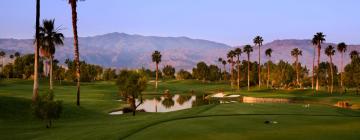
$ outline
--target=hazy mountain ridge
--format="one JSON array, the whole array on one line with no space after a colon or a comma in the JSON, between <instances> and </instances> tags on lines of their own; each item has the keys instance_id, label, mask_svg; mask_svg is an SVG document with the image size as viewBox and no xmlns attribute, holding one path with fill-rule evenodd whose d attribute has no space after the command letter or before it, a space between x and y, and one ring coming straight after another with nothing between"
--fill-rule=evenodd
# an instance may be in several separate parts
<instances>
[{"instance_id":1,"label":"hazy mountain ridge","mask_svg":"<svg viewBox=\"0 0 360 140\"><path fill-rule=\"evenodd\" d=\"M140 68L138 67L154 68L154 65L151 61L151 55L153 51L158 50L162 53L162 58L161 67L168 64L175 66L178 69L183 68L189 70L196 65L197 62L202 61L214 64L219 64L216 60L220 57L225 58L227 52L233 48L228 45L211 41L198 39L193 39L186 37L161 37L151 36L131 35L123 33L110 33L108 34L89 37L79 37L80 53L81 60L84 60L89 63L98 64L106 67L127 68ZM281 59L292 62L294 61L289 52L294 48L300 48L303 52L303 56L299 58L301 62L311 68L313 55L313 46L310 40L305 40L288 39L284 40L277 40L264 44L261 48L262 63L268 60L267 59L264 53L267 48L273 48L273 53L271 59L277 62ZM10 53L17 51L21 52L22 54L29 53L33 53L33 39L0 39L0 50L4 50ZM61 63L67 58L73 58L73 38L66 38L64 42L65 45L57 48L55 58L60 60ZM360 45L350 45L344 57L344 63L348 63L350 59L348 53L353 50L357 50L360 51ZM258 61L258 48L255 46L254 51L251 55L251 61ZM324 43L321 52L322 61L328 61L327 56L323 53L325 49L329 44ZM333 61L338 65L340 62L340 55L336 54ZM246 59L246 54L242 53L241 59Z\"/></svg>"}]
</instances>

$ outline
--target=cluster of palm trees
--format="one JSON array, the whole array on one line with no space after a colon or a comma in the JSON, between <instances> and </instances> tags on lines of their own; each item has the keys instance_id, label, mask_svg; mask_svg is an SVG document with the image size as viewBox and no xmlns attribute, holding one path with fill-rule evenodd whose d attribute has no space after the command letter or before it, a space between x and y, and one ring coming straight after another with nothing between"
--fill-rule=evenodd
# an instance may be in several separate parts
<instances>
[{"instance_id":1,"label":"cluster of palm trees","mask_svg":"<svg viewBox=\"0 0 360 140\"><path fill-rule=\"evenodd\" d=\"M226 69L225 65L228 63L230 66L231 86L234 87L235 83L234 74L234 70L235 64L238 68L237 73L237 87L239 90L240 84L240 60L239 56L243 53L247 53L247 60L248 64L247 73L247 79L248 91L250 88L250 56L253 51L253 47L250 45L245 45L242 50L239 48L235 48L234 50L230 50L227 54L228 61L221 58L218 59L219 62L224 65L224 73L226 73ZM314 47L313 67L312 74L312 89L319 90L319 71L320 57L322 44L326 41L325 36L322 32L317 32L312 39L312 43ZM341 54L340 83L341 88L344 88L343 79L344 79L343 74L343 58L346 51L347 45L343 42L338 44L336 50L335 47L330 45L326 48L324 53L328 56L329 60L331 80L330 91L332 94L333 90L334 77L333 62L333 57L337 49L337 51ZM300 64L299 57L302 56L302 52L299 48L295 48L291 51L291 55L295 58L296 82L297 86L301 87L300 76ZM258 86L261 87L261 51L260 49L263 44L264 39L260 36L256 36L253 40L254 44L254 47L258 47L259 52L258 63ZM267 65L267 77L266 84L269 89L270 73L270 65L271 57L273 50L270 48L265 51L265 55L269 58ZM355 51L350 52L350 56L355 57L359 57L359 52ZM315 67L316 50L317 52L317 64ZM237 58L236 61L233 59ZM224 75L225 80L226 75Z\"/></svg>"},{"instance_id":2,"label":"cluster of palm trees","mask_svg":"<svg viewBox=\"0 0 360 140\"><path fill-rule=\"evenodd\" d=\"M4 51L0 51L0 55L1 61L2 62L0 66L1 66L1 71L3 71L5 66L4 59L5 57L6 59L6 52ZM16 58L20 56L20 53L18 52L13 53L15 54L10 54L9 57L12 62L10 63L14 63L14 58Z\"/></svg>"},{"instance_id":3,"label":"cluster of palm trees","mask_svg":"<svg viewBox=\"0 0 360 140\"><path fill-rule=\"evenodd\" d=\"M59 45L63 44L62 40L64 38L62 34L58 33L57 32L53 25L54 21L55 20L50 20L44 21L44 25L43 28L40 28L40 0L36 0L36 17L35 48L34 73L34 77L33 94L32 98L33 102L37 99L38 95L39 79L38 81L39 74L38 70L39 62L39 55L40 49L43 50L44 54L51 60L53 59L53 55L55 52L55 45ZM72 13L72 22L74 38L74 51L76 68L77 86L77 98L76 103L79 107L80 105L80 70L79 51L77 27L77 4L78 0L67 0L70 5ZM50 88L52 88L52 82L50 82L51 84ZM52 30L51 27L51 23L52 25Z\"/></svg>"},{"instance_id":4,"label":"cluster of palm trees","mask_svg":"<svg viewBox=\"0 0 360 140\"><path fill-rule=\"evenodd\" d=\"M319 68L321 49L321 45L325 40L325 35L321 32L319 32L315 34L312 40L313 45L314 45L317 50L317 57L316 80L316 91L320 90L319 89ZM332 59L335 54L336 50L335 49L332 45L330 45L325 49L325 53L329 58L330 70L331 78L330 93L333 93L334 73L333 70L333 64ZM347 50L347 45L343 42L342 42L337 45L337 50L341 55L340 75L340 85L342 89L344 88L343 81L344 77L343 76L343 58L344 54ZM315 58L315 49L314 49L313 68L313 69L312 89L314 89L314 78L315 68L314 64ZM351 55L351 53L355 53L358 51L353 51L349 54Z\"/></svg>"},{"instance_id":5,"label":"cluster of palm trees","mask_svg":"<svg viewBox=\"0 0 360 140\"><path fill-rule=\"evenodd\" d=\"M231 50L227 53L227 57L228 59L226 62L223 58L219 58L218 61L224 65L224 78L226 81L226 70L225 65L228 63L230 66L230 74L231 78L230 79L231 83L231 87L234 87L235 84L234 67L236 65L238 70L237 71L237 89L241 88L240 87L240 66L241 64L240 57L243 52L247 54L248 66L248 72L247 76L248 82L248 91L250 88L250 53L253 52L253 47L250 45L245 45L242 51L241 47L240 49L239 47L234 49L235 50ZM260 64L261 59L260 56L260 49L262 45L264 40L263 39L261 36L256 36L253 41L256 47L257 46L259 49L259 61L258 65L259 77L259 87L261 86L260 77L260 71L261 73ZM271 51L267 50L267 54L268 52L270 57L271 55L272 49ZM233 59L237 58L236 59L236 60Z\"/></svg>"},{"instance_id":6,"label":"cluster of palm trees","mask_svg":"<svg viewBox=\"0 0 360 140\"><path fill-rule=\"evenodd\" d=\"M227 61L222 58L218 58L218 62L222 65L223 65L224 72L223 73L223 78L225 82L227 80L226 71L226 67ZM221 69L220 72L221 74Z\"/></svg>"}]
</instances>

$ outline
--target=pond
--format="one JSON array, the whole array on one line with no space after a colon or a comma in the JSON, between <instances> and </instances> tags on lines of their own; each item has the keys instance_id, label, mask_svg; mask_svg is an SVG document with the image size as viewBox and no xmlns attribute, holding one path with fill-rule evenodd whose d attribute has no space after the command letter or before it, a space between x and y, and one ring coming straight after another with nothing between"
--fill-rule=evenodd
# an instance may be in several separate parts
<instances>
[{"instance_id":1,"label":"pond","mask_svg":"<svg viewBox=\"0 0 360 140\"><path fill-rule=\"evenodd\" d=\"M192 107L206 104L210 104L210 100L204 99L204 96L187 95L183 95L175 94L177 95L172 95L168 94L170 95L166 95L154 97L145 97L148 95L144 95L143 98L144 98L142 103L141 105L140 100L136 100L136 104L140 104L137 109L138 110L146 112L170 112L175 111L192 108ZM115 111L110 113L110 115L116 115L123 114L123 111L119 110L121 111Z\"/></svg>"},{"instance_id":2,"label":"pond","mask_svg":"<svg viewBox=\"0 0 360 140\"><path fill-rule=\"evenodd\" d=\"M198 100L197 99L196 96L192 95L194 96L178 95L170 96L172 95L157 97L149 99L144 99L142 104L136 109L140 110L144 110L146 112L168 112L186 109L193 107L194 101ZM141 102L138 100L137 99L136 104L138 104Z\"/></svg>"},{"instance_id":3,"label":"pond","mask_svg":"<svg viewBox=\"0 0 360 140\"><path fill-rule=\"evenodd\" d=\"M216 93L218 94L208 95L209 96L204 95L200 96L190 95L181 95L177 94L173 95L169 94L160 96L153 97L153 96L148 97L144 96L143 102L136 110L147 112L169 112L187 109L197 106L219 103L223 104L224 103L233 103L235 102L246 103L297 103L309 105L306 101L302 100L291 99L279 98L269 98L249 97L237 95L227 95L220 93ZM110 115L114 115L123 114L122 110L116 111L110 113ZM136 105L140 104L140 100L136 100Z\"/></svg>"}]
</instances>

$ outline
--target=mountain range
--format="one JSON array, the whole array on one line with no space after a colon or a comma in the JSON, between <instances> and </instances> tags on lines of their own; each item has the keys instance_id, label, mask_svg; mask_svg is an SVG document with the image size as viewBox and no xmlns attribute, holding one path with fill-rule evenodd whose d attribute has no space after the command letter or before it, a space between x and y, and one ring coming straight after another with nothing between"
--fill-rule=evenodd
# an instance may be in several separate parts
<instances>
[{"instance_id":1,"label":"mountain range","mask_svg":"<svg viewBox=\"0 0 360 140\"><path fill-rule=\"evenodd\" d=\"M203 61L209 64L215 64L220 65L217 61L219 57L225 58L228 51L235 48L234 47L221 43L199 39L193 39L186 37L161 37L153 36L131 35L123 33L109 33L109 34L87 37L79 37L80 59L92 64L97 64L105 67L120 68L138 68L143 67L152 69L156 66L152 63L151 54L156 50L160 51L162 55L162 61L160 67L167 65L171 65L178 69L184 69L189 70L195 66L199 61ZM306 65L310 69L312 65L313 51L314 48L310 40L284 39L286 40L276 40L264 44L261 48L261 53L262 63L268 60L264 53L267 48L273 49L272 60L276 62L283 60L293 63L293 59L290 54L290 51L294 48L298 48L302 50L303 54L300 58L301 63ZM7 54L11 54L17 51L23 54L34 53L33 40L31 39L0 39L0 50L4 50ZM65 38L64 42L64 46L57 47L55 58L59 60L62 64L68 58L73 59L73 38ZM344 63L350 63L349 51L356 50L360 51L360 45L349 45L344 59ZM327 61L328 59L324 52L324 48L329 45L337 46L333 43L324 43L321 52L321 61ZM254 51L251 55L251 61L258 61L258 48L254 46ZM334 57L334 63L339 66L340 63L340 56L337 52ZM240 59L246 59L246 55L243 53ZM5 61L9 61L8 56Z\"/></svg>"}]
</instances>

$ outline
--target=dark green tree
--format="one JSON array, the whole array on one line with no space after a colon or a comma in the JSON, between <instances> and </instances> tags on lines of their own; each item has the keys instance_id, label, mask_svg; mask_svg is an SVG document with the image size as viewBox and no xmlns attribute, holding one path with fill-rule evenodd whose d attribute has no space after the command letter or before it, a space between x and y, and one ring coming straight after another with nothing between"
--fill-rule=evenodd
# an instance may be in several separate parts
<instances>
[{"instance_id":1,"label":"dark green tree","mask_svg":"<svg viewBox=\"0 0 360 140\"><path fill-rule=\"evenodd\" d=\"M114 69L108 68L104 70L103 75L103 80L106 80L107 81L116 79L116 70Z\"/></svg>"},{"instance_id":2,"label":"dark green tree","mask_svg":"<svg viewBox=\"0 0 360 140\"><path fill-rule=\"evenodd\" d=\"M2 70L2 72L5 77L9 79L9 78L13 78L14 73L12 72L14 72L13 68L13 64L12 63L8 63L7 66L6 64Z\"/></svg>"},{"instance_id":3,"label":"dark green tree","mask_svg":"<svg viewBox=\"0 0 360 140\"><path fill-rule=\"evenodd\" d=\"M220 69L215 65L210 65L209 67L208 80L213 81L218 81L216 80L220 79L221 75Z\"/></svg>"},{"instance_id":4,"label":"dark green tree","mask_svg":"<svg viewBox=\"0 0 360 140\"><path fill-rule=\"evenodd\" d=\"M352 51L350 54L351 59L352 57L350 64L347 64L344 69L344 83L347 87L352 88L350 87L354 88L354 87L359 89L360 87L360 60L359 53L356 51Z\"/></svg>"},{"instance_id":5,"label":"dark green tree","mask_svg":"<svg viewBox=\"0 0 360 140\"><path fill-rule=\"evenodd\" d=\"M355 50L350 52L350 57L352 60L358 58L359 58L359 52Z\"/></svg>"},{"instance_id":6,"label":"dark green tree","mask_svg":"<svg viewBox=\"0 0 360 140\"><path fill-rule=\"evenodd\" d=\"M278 87L287 88L291 86L290 84L294 81L294 75L296 74L294 69L292 65L282 60L280 60L276 67L274 71L274 73L273 77L275 82L274 84Z\"/></svg>"},{"instance_id":7,"label":"dark green tree","mask_svg":"<svg viewBox=\"0 0 360 140\"><path fill-rule=\"evenodd\" d=\"M205 62L199 62L196 66L196 68L193 68L193 75L196 79L201 80L202 80L204 83L206 79L208 79L209 68Z\"/></svg>"},{"instance_id":8,"label":"dark green tree","mask_svg":"<svg viewBox=\"0 0 360 140\"><path fill-rule=\"evenodd\" d=\"M175 72L175 68L174 67L170 65L166 65L163 69L164 77L168 79L172 79L175 78L175 74L174 76Z\"/></svg>"},{"instance_id":9,"label":"dark green tree","mask_svg":"<svg viewBox=\"0 0 360 140\"><path fill-rule=\"evenodd\" d=\"M176 74L176 78L179 80L192 79L192 77L191 73L183 69L182 69Z\"/></svg>"},{"instance_id":10,"label":"dark green tree","mask_svg":"<svg viewBox=\"0 0 360 140\"><path fill-rule=\"evenodd\" d=\"M127 98L133 111L133 116L135 116L136 108L141 104L142 104L142 99L140 103L140 104L136 105L135 102L138 97L141 97L142 93L146 88L147 84L147 80L146 77L143 73L139 73L134 71L122 70L120 73L116 82L116 86L117 85L120 92L126 98Z\"/></svg>"}]
</instances>

